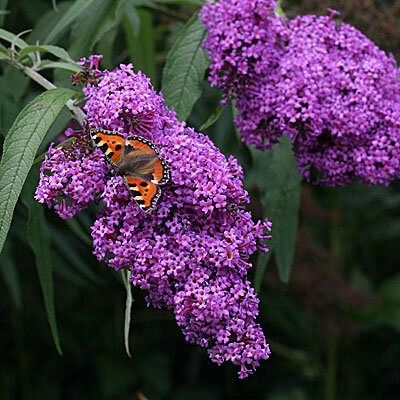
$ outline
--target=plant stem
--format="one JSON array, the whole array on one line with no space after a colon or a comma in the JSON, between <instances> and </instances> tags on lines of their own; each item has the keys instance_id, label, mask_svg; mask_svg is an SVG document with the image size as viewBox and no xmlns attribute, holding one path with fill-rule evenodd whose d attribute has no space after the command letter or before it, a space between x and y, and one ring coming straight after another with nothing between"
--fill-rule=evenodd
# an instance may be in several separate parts
<instances>
[{"instance_id":1,"label":"plant stem","mask_svg":"<svg viewBox=\"0 0 400 400\"><path fill-rule=\"evenodd\" d=\"M17 62L13 63L13 64L29 77L36 82L46 89L49 90L57 88L53 83L49 81L33 69L29 67L23 65ZM66 105L71 111L74 115L75 119L83 126L85 122L86 115L80 108L74 105L74 101L71 99L67 101Z\"/></svg>"}]
</instances>

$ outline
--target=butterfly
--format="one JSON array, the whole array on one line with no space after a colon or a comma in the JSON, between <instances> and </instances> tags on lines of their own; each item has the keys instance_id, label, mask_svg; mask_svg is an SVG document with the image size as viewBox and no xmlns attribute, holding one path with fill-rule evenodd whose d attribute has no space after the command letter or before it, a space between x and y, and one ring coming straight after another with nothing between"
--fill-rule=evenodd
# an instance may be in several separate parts
<instances>
[{"instance_id":1,"label":"butterfly","mask_svg":"<svg viewBox=\"0 0 400 400\"><path fill-rule=\"evenodd\" d=\"M156 209L156 204L161 194L161 190L159 186L168 182L170 177L168 164L159 154L158 148L150 141L140 136L133 135L126 138L118 132L105 130L100 128L89 128L90 136L95 145L101 150L109 161L117 168L116 174L122 176L135 201L142 210L146 212L150 212Z\"/></svg>"}]
</instances>

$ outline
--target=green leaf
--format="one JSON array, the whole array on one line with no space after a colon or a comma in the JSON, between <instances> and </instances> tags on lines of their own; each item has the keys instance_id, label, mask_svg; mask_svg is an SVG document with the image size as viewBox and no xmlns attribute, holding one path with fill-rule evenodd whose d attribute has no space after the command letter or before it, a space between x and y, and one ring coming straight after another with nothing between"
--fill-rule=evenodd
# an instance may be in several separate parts
<instances>
[{"instance_id":1,"label":"green leaf","mask_svg":"<svg viewBox=\"0 0 400 400\"><path fill-rule=\"evenodd\" d=\"M103 37L96 45L96 53L101 55L102 53L103 57L101 61L101 64L104 69L113 70L118 62L115 58L115 49L117 44L115 43L119 32L119 26L117 25L108 32Z\"/></svg>"},{"instance_id":2,"label":"green leaf","mask_svg":"<svg viewBox=\"0 0 400 400\"><path fill-rule=\"evenodd\" d=\"M4 142L3 155L0 165L0 252L2 248L10 226L15 206L29 171L32 165L37 150L50 127L62 109L67 100L73 96L74 92L68 89L58 88L45 92L37 97L26 106L17 117L10 130Z\"/></svg>"},{"instance_id":3,"label":"green leaf","mask_svg":"<svg viewBox=\"0 0 400 400\"><path fill-rule=\"evenodd\" d=\"M40 18L36 22L33 30L27 37L27 42L36 44L45 43L45 40L48 35L58 23L63 16L67 13L69 9L74 3L74 1L62 1L58 6L58 12L53 9L48 9L48 11L42 14Z\"/></svg>"},{"instance_id":4,"label":"green leaf","mask_svg":"<svg viewBox=\"0 0 400 400\"><path fill-rule=\"evenodd\" d=\"M28 46L28 44L23 40L18 37L18 35L16 35L10 32L0 28L0 39L2 39L8 41L8 42L13 43L21 49Z\"/></svg>"},{"instance_id":5,"label":"green leaf","mask_svg":"<svg viewBox=\"0 0 400 400\"><path fill-rule=\"evenodd\" d=\"M63 62L52 62L47 60L43 60L38 70L53 69L59 69L74 73L82 71L83 69L82 67L76 64L69 63Z\"/></svg>"},{"instance_id":6,"label":"green leaf","mask_svg":"<svg viewBox=\"0 0 400 400\"><path fill-rule=\"evenodd\" d=\"M202 93L202 84L205 72L209 64L208 58L201 46L206 35L206 30L203 28L202 23L198 18L198 13L195 13L192 18L188 21L169 53L167 59L163 72L162 91L168 106L174 108L179 119L183 120L187 119L194 105Z\"/></svg>"},{"instance_id":7,"label":"green leaf","mask_svg":"<svg viewBox=\"0 0 400 400\"><path fill-rule=\"evenodd\" d=\"M136 71L140 70L146 74L151 80L153 85L157 88L157 74L155 62L155 34L153 25L152 14L145 10L139 10L136 12L140 22L138 25L133 12L128 8L129 13L123 20L123 24L129 51L129 57L133 60Z\"/></svg>"},{"instance_id":8,"label":"green leaf","mask_svg":"<svg viewBox=\"0 0 400 400\"><path fill-rule=\"evenodd\" d=\"M51 260L51 248L52 240L46 223L43 206L36 202L33 198L35 189L37 182L38 168L34 168L31 172L21 196L22 200L28 211L27 236L28 242L34 253L35 257L35 263L43 296L46 311L52 335L57 351L61 356L62 353L56 319L54 301L54 295Z\"/></svg>"},{"instance_id":9,"label":"green leaf","mask_svg":"<svg viewBox=\"0 0 400 400\"><path fill-rule=\"evenodd\" d=\"M106 8L102 18L101 23L100 29L97 29L96 34L93 41L90 45L90 49L97 43L109 32L114 28L119 25L124 10L125 0L110 0L107 8Z\"/></svg>"},{"instance_id":10,"label":"green leaf","mask_svg":"<svg viewBox=\"0 0 400 400\"><path fill-rule=\"evenodd\" d=\"M66 29L87 9L97 0L77 0L60 19L47 36L45 41L46 43L55 42L62 33ZM91 11L92 13L96 13L92 10Z\"/></svg>"},{"instance_id":11,"label":"green leaf","mask_svg":"<svg viewBox=\"0 0 400 400\"><path fill-rule=\"evenodd\" d=\"M139 34L140 30L140 20L139 15L137 11L132 2L126 2L125 5L125 10L124 17L126 18L129 25L129 34L133 34L133 37L137 38Z\"/></svg>"},{"instance_id":12,"label":"green leaf","mask_svg":"<svg viewBox=\"0 0 400 400\"><path fill-rule=\"evenodd\" d=\"M287 136L282 136L279 141L271 150L264 152L257 150L251 149L253 160L253 172L252 177L261 188L262 192L261 200L263 204L266 216L272 223L272 247L274 251L280 279L287 283L289 280L295 250L298 219L298 212L300 196L300 187L301 177L296 168L296 160L292 152L292 146L290 140Z\"/></svg>"},{"instance_id":13,"label":"green leaf","mask_svg":"<svg viewBox=\"0 0 400 400\"><path fill-rule=\"evenodd\" d=\"M22 49L19 53L19 57L21 57L32 52L38 51L43 52L50 53L59 58L65 61L75 64L74 60L71 58L67 51L60 47L51 45L31 45Z\"/></svg>"},{"instance_id":14,"label":"green leaf","mask_svg":"<svg viewBox=\"0 0 400 400\"><path fill-rule=\"evenodd\" d=\"M216 110L208 119L199 129L202 132L207 129L209 128L216 123L219 119L225 108L220 104L219 104Z\"/></svg>"},{"instance_id":15,"label":"green leaf","mask_svg":"<svg viewBox=\"0 0 400 400\"><path fill-rule=\"evenodd\" d=\"M124 0L96 0L96 13L91 8L81 13L81 14L74 24L71 33L71 42L70 52L74 58L79 58L84 56L94 48L92 47L101 40L105 34L119 24L122 15Z\"/></svg>"}]
</instances>

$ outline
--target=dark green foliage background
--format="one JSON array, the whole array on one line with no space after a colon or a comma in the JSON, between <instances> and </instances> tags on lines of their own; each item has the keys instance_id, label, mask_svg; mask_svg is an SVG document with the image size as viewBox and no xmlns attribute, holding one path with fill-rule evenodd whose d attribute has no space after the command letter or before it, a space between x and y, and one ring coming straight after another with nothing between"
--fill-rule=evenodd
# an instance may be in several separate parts
<instances>
[{"instance_id":1,"label":"dark green foliage background","mask_svg":"<svg viewBox=\"0 0 400 400\"><path fill-rule=\"evenodd\" d=\"M283 257L253 257L255 268L251 273L259 290L261 301L259 320L271 345L272 357L263 362L254 375L242 381L238 380L233 365L217 366L209 360L204 349L186 343L170 311L147 308L143 293L135 289L130 339L133 358L129 360L124 349L124 325L125 291L120 275L95 259L91 252L90 226L97 212L95 206L70 221L62 221L54 213L32 201L32 189L38 177L37 166L32 170L16 208L10 231L0 258L0 399L145 399L226 399L299 400L313 399L340 400L398 399L400 391L400 251L400 185L395 181L389 188L355 185L341 189L320 188L302 184L296 251L290 276L290 226L296 223L296 198L287 199L286 194L298 180L289 149L281 147L263 155L242 145L232 123L232 109L226 108L214 125L205 131L227 156L234 153L246 170L245 184L252 197L251 210L256 218L273 217L275 233L273 247ZM16 34L27 29L34 29L22 37L29 43L54 44L65 48L74 59L94 53L104 54L102 67L111 69L123 62L130 62L150 76L157 89L162 87L164 66L169 52L186 23L198 9L200 1L89 0L65 1L37 0L0 0L0 10L10 11L0 17L3 28ZM289 16L307 12L324 13L327 6L339 9L346 22L354 24L384 49L399 54L400 35L392 17L400 11L400 2L363 0L310 2L286 0L281 5ZM7 63L0 63L0 138L1 144L21 109L44 90ZM50 332L37 271L50 262L53 271L55 308L62 356L58 354ZM190 114L189 124L199 129L217 109L220 93L203 81L202 96ZM46 136L38 154L63 130L71 117L65 108ZM45 42L53 27L72 6L80 13L73 23ZM73 89L67 71L47 69L40 72L57 86ZM47 229L44 244L37 241L38 230ZM184 118L189 108L185 102L180 110ZM46 243L50 243L50 254L46 254ZM276 207L277 198L283 207Z\"/></svg>"}]
</instances>

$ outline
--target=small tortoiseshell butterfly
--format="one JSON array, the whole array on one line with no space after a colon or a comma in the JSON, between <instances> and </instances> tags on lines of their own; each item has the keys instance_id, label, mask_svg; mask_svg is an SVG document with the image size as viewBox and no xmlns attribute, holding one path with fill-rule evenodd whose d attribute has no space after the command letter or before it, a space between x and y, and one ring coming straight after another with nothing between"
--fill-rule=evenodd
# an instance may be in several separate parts
<instances>
[{"instance_id":1,"label":"small tortoiseshell butterfly","mask_svg":"<svg viewBox=\"0 0 400 400\"><path fill-rule=\"evenodd\" d=\"M159 186L168 182L169 178L169 168L166 162L159 154L159 150L151 141L147 140L140 136L133 135L126 138L120 133L99 128L91 128L89 131L92 139L96 146L104 153L106 157L117 169L116 174L122 176L135 201L142 210L146 212L150 212L156 209L156 204L161 194L161 190Z\"/></svg>"}]
</instances>

